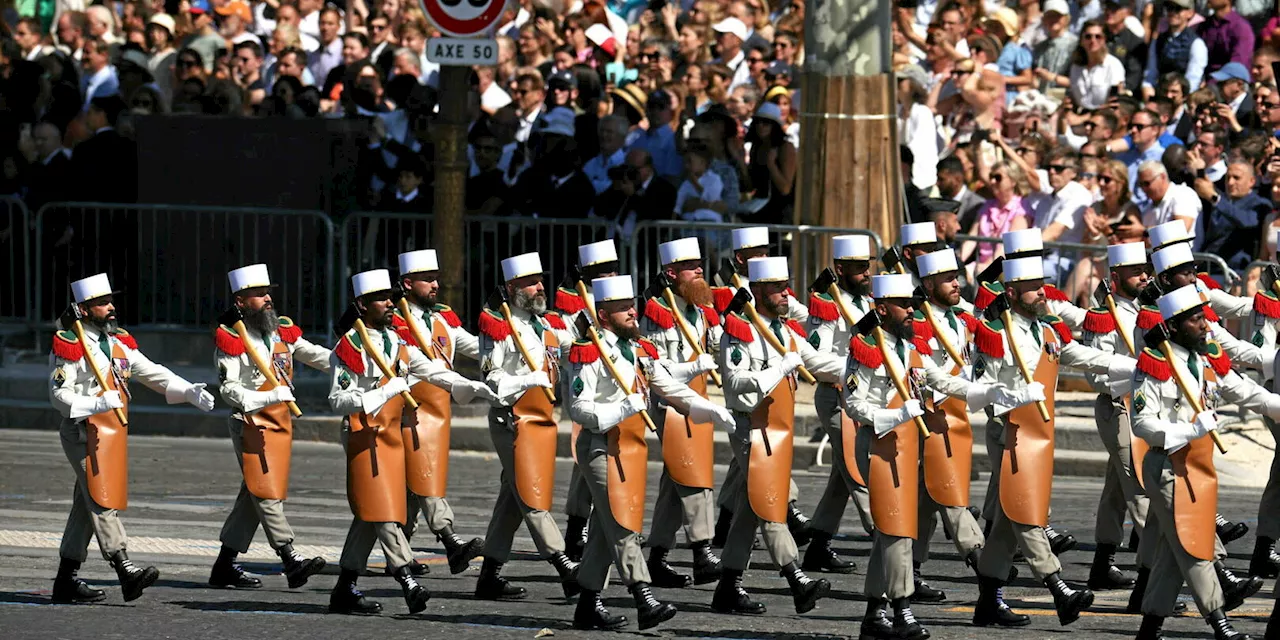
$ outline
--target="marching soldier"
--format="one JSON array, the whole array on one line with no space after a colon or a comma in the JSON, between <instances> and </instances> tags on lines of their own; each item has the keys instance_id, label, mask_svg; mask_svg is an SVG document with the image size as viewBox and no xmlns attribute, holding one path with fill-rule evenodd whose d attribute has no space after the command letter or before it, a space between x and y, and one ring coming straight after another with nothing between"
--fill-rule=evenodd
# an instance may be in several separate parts
<instances>
[{"instance_id":1,"label":"marching soldier","mask_svg":"<svg viewBox=\"0 0 1280 640\"><path fill-rule=\"evenodd\" d=\"M1206 303L1195 286L1189 284L1163 295L1157 302L1168 339L1143 349L1134 375L1133 430L1150 445L1142 470L1151 513L1142 542L1155 541L1151 579L1142 602L1143 619L1138 640L1160 639L1163 619L1173 613L1173 605L1185 579L1200 611L1219 640L1248 638L1232 628L1225 614L1262 586L1259 579L1248 593L1231 595L1215 573L1218 554L1215 531L1217 480L1213 461L1214 445L1208 436L1218 428L1214 406L1230 402L1275 418L1280 417L1280 398L1232 371L1230 357L1210 336L1210 325L1205 316Z\"/></svg>"},{"instance_id":2,"label":"marching soldier","mask_svg":"<svg viewBox=\"0 0 1280 640\"><path fill-rule=\"evenodd\" d=\"M1248 317L1253 310L1255 298L1234 296L1222 289L1221 285L1206 274L1197 271L1197 288L1208 300L1215 315L1222 319L1235 319ZM1194 237L1181 220L1176 220L1155 226L1147 231L1152 253L1177 243L1191 243Z\"/></svg>"},{"instance_id":3,"label":"marching soldier","mask_svg":"<svg viewBox=\"0 0 1280 640\"><path fill-rule=\"evenodd\" d=\"M302 338L302 329L289 318L277 315L271 293L273 288L266 264L255 264L233 270L227 274L235 301L214 332L220 397L233 409L228 426L233 447L243 477L237 499L220 532L221 550L208 582L217 587L260 588L261 581L234 563L237 554L246 552L260 525L272 547L279 556L290 588L299 588L326 565L323 557L307 558L293 549L294 534L282 510L288 489L291 458L294 362L299 362L327 374L330 370L330 350Z\"/></svg>"},{"instance_id":4,"label":"marching soldier","mask_svg":"<svg viewBox=\"0 0 1280 640\"><path fill-rule=\"evenodd\" d=\"M575 629L617 629L626 624L626 617L610 615L599 598L613 562L622 581L635 598L639 630L652 628L676 615L676 607L658 602L651 592L649 567L642 560L639 538L644 514L647 457L646 432L646 395L659 396L703 421L715 421L727 427L733 424L729 411L712 403L671 376L656 346L641 337L631 276L614 276L595 279L591 285L596 298L597 320L604 331L573 344L570 359L575 366L569 412L573 420L583 425L576 448L578 463L588 481L596 507L578 580L583 589L574 617Z\"/></svg>"},{"instance_id":5,"label":"marching soldier","mask_svg":"<svg viewBox=\"0 0 1280 640\"><path fill-rule=\"evenodd\" d=\"M331 613L378 614L382 607L356 589L357 576L364 570L375 540L379 543L399 585L411 614L424 610L431 593L415 580L411 567L412 551L402 529L407 520L406 467L402 430L416 428L417 412L405 409L411 385L424 381L450 391L461 404L475 397L494 398L486 385L465 379L440 362L409 348L397 334L393 322L395 306L389 272L380 268L352 276L354 301L338 328L342 334L331 355L332 370L329 400L332 410L344 416L342 438L347 460L347 493L353 517L343 548L339 578L329 600Z\"/></svg>"},{"instance_id":6,"label":"marching soldier","mask_svg":"<svg viewBox=\"0 0 1280 640\"><path fill-rule=\"evenodd\" d=\"M412 432L405 431L406 474L408 485L405 538L411 540L416 530L419 511L423 514L429 529L444 546L451 574L463 573L471 560L480 555L485 541L481 537L465 541L453 531L454 513L446 497L448 474L449 437L452 415L449 390L421 380L411 387L410 393L418 403L417 423ZM403 296L393 317L393 323L402 340L412 349L452 370L458 356L479 360L478 339L464 328L459 317L450 307L439 302L439 266L435 250L425 249L400 254L398 258ZM426 567L415 560L410 564L415 576L426 572Z\"/></svg>"},{"instance_id":7,"label":"marching soldier","mask_svg":"<svg viewBox=\"0 0 1280 640\"><path fill-rule=\"evenodd\" d=\"M1045 253L1043 244L1042 229L1032 228L1004 233L1002 237L1006 260L1030 257L1044 258ZM1061 318L1072 331L1081 331L1086 314L1086 310L1074 304L1066 294L1056 286L1045 283L1044 290L1049 313ZM986 304L975 304L978 308L985 309Z\"/></svg>"},{"instance_id":8,"label":"marching soldier","mask_svg":"<svg viewBox=\"0 0 1280 640\"><path fill-rule=\"evenodd\" d=\"M709 419L697 420L660 397L655 399L651 414L658 428L664 463L647 543L651 547L647 566L655 587L674 588L717 582L721 576L721 561L712 551L714 495L714 426ZM714 357L707 351L719 349L720 318L711 305L710 289L703 275L699 241L695 238L685 238L661 244L658 249L665 277L671 284L669 301L664 291L646 300L640 331L654 346L665 369L679 382L688 385L699 398L706 398L707 374L716 368ZM693 577L678 573L667 563L667 555L676 545L676 533L682 524L693 554Z\"/></svg>"},{"instance_id":9,"label":"marching soldier","mask_svg":"<svg viewBox=\"0 0 1280 640\"><path fill-rule=\"evenodd\" d=\"M1280 556L1274 549L1276 539L1280 537L1280 456L1274 456L1268 481L1261 498L1258 511L1258 522L1255 545L1250 562L1249 573L1262 578L1275 578L1280 572ZM1277 348L1277 336L1280 324L1280 287L1276 284L1275 267L1267 266L1272 273L1263 275L1263 284L1256 293L1248 327L1252 334L1250 342L1265 352L1274 352ZM1263 420L1275 439L1279 441L1277 422L1264 416ZM1268 371L1250 378L1256 381L1265 383L1274 376Z\"/></svg>"},{"instance_id":10,"label":"marching soldier","mask_svg":"<svg viewBox=\"0 0 1280 640\"><path fill-rule=\"evenodd\" d=\"M133 337L118 325L113 291L107 274L99 274L70 283L74 302L52 342L50 401L63 417L59 432L63 450L76 475L75 493L60 547L60 564L51 593L54 603L96 602L105 599L105 592L90 587L76 576L86 557L90 537L96 537L102 555L116 571L125 602L135 600L160 576L155 567L138 567L127 557L128 539L117 514L127 507L128 466L127 413L131 397L127 386L132 377L163 396L169 404L184 402L210 412L215 402L202 383L191 383L144 356Z\"/></svg>"},{"instance_id":11,"label":"marching soldier","mask_svg":"<svg viewBox=\"0 0 1280 640\"><path fill-rule=\"evenodd\" d=\"M727 407L733 412L737 427L729 440L743 473L737 483L737 499L723 557L724 568L711 605L718 613L759 614L766 610L762 603L753 602L740 583L748 566L757 523L766 549L789 584L797 613L809 612L831 587L825 579L811 580L799 569L797 545L786 525L789 502L783 500L791 480L792 446L796 383L794 373L803 366L825 381L836 381L845 365L832 355L820 354L809 345L799 323L786 319L789 304L787 259L783 257L753 258L748 264L751 299L744 308L751 321L734 311L724 319L724 335L719 356Z\"/></svg>"},{"instance_id":12,"label":"marching soldier","mask_svg":"<svg viewBox=\"0 0 1280 640\"><path fill-rule=\"evenodd\" d=\"M920 283L919 278L915 277L918 271L917 262L918 257L934 251L938 245L938 240L936 226L933 222L922 222L905 224L900 227L901 243L901 255L906 263L907 273L914 277L916 284Z\"/></svg>"},{"instance_id":13,"label":"marching soldier","mask_svg":"<svg viewBox=\"0 0 1280 640\"><path fill-rule=\"evenodd\" d=\"M528 253L502 260L504 298L510 301L484 310L480 317L482 365L486 381L497 394L499 405L490 409L489 430L503 469L502 480L488 528L481 573L476 586L477 599L520 599L528 596L524 588L510 585L499 573L509 557L514 534L523 520L541 556L557 570L565 597L573 597L580 591L576 581L578 564L565 555L565 543L549 512L554 488L555 457L558 428L553 412L554 389L557 382L562 350L566 352L572 338L561 315L548 311L540 255Z\"/></svg>"},{"instance_id":14,"label":"marching soldier","mask_svg":"<svg viewBox=\"0 0 1280 640\"><path fill-rule=\"evenodd\" d=\"M998 591L1007 578L1015 551L1021 550L1034 574L1051 591L1061 625L1068 625L1093 603L1092 591L1071 589L1060 577L1061 566L1051 548L1043 526L1047 525L1053 466L1054 417L1051 410L1059 366L1068 366L1099 374L1105 373L1122 391L1132 370L1134 360L1104 353L1074 341L1063 319L1050 315L1044 290L1042 258L1036 257L1004 260L1002 277L1004 284L1003 297L991 303L1005 307L1001 319L980 321L974 335L978 350L973 373L978 382L999 383L1015 391L1039 382L1047 399L1011 408L997 404L990 408L988 430L997 432L994 439L1003 455L997 472L1000 476L992 526L978 564L980 594L972 622L978 626L1014 624L1009 612L1001 609Z\"/></svg>"}]
</instances>

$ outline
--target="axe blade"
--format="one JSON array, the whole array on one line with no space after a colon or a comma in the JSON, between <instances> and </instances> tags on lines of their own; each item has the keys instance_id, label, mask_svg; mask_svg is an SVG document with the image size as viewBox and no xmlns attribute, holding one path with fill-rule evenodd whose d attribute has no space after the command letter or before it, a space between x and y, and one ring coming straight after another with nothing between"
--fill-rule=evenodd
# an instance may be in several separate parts
<instances>
[{"instance_id":1,"label":"axe blade","mask_svg":"<svg viewBox=\"0 0 1280 640\"><path fill-rule=\"evenodd\" d=\"M1002 276L1002 267L1005 256L999 256L986 268L976 276L979 283L992 282L999 282Z\"/></svg>"},{"instance_id":2,"label":"axe blade","mask_svg":"<svg viewBox=\"0 0 1280 640\"><path fill-rule=\"evenodd\" d=\"M1168 341L1170 337L1166 326L1164 322L1160 322L1144 334L1144 344L1157 347L1161 344Z\"/></svg>"},{"instance_id":3,"label":"axe blade","mask_svg":"<svg viewBox=\"0 0 1280 640\"><path fill-rule=\"evenodd\" d=\"M1106 298L1110 297L1112 294L1112 290L1108 279L1102 278L1095 290L1094 295L1095 299L1100 303L1104 302Z\"/></svg>"},{"instance_id":4,"label":"axe blade","mask_svg":"<svg viewBox=\"0 0 1280 640\"><path fill-rule=\"evenodd\" d=\"M896 246L891 246L884 251L881 257L882 264L885 266L886 270L892 272L896 271L898 264L904 261L900 249Z\"/></svg>"},{"instance_id":5,"label":"axe blade","mask_svg":"<svg viewBox=\"0 0 1280 640\"><path fill-rule=\"evenodd\" d=\"M232 303L217 317L216 322L217 324L230 327L243 319L243 314L241 309Z\"/></svg>"},{"instance_id":6,"label":"axe blade","mask_svg":"<svg viewBox=\"0 0 1280 640\"><path fill-rule=\"evenodd\" d=\"M579 336L585 338L590 335L590 331L592 327L591 323L586 314L576 314L575 327Z\"/></svg>"},{"instance_id":7,"label":"axe blade","mask_svg":"<svg viewBox=\"0 0 1280 640\"><path fill-rule=\"evenodd\" d=\"M334 329L336 336L341 337L351 330L355 322L360 316L359 311L353 302L348 305L341 317L335 322Z\"/></svg>"},{"instance_id":8,"label":"axe blade","mask_svg":"<svg viewBox=\"0 0 1280 640\"><path fill-rule=\"evenodd\" d=\"M831 268L827 267L821 272L811 285L810 290L819 293L825 293L829 290L831 286L837 282L835 274Z\"/></svg>"},{"instance_id":9,"label":"axe blade","mask_svg":"<svg viewBox=\"0 0 1280 640\"><path fill-rule=\"evenodd\" d=\"M733 276L737 274L737 269L732 259L727 257L722 259L717 275L723 286L734 286Z\"/></svg>"},{"instance_id":10,"label":"axe blade","mask_svg":"<svg viewBox=\"0 0 1280 640\"><path fill-rule=\"evenodd\" d=\"M1275 283L1280 280L1280 267L1275 264L1268 264L1265 269L1262 275L1261 290L1269 291L1273 291Z\"/></svg>"},{"instance_id":11,"label":"axe blade","mask_svg":"<svg viewBox=\"0 0 1280 640\"><path fill-rule=\"evenodd\" d=\"M407 292L403 285L403 279L393 279L391 290L392 296L392 301L398 304L400 300L406 296Z\"/></svg>"},{"instance_id":12,"label":"axe blade","mask_svg":"<svg viewBox=\"0 0 1280 640\"><path fill-rule=\"evenodd\" d=\"M1156 281L1152 278L1139 294L1138 299L1141 304L1154 306L1157 305L1158 300L1163 293Z\"/></svg>"},{"instance_id":13,"label":"axe blade","mask_svg":"<svg viewBox=\"0 0 1280 640\"><path fill-rule=\"evenodd\" d=\"M577 264L572 264L567 271L565 276L560 284L560 287L569 290L576 290L578 282L582 280L582 274L580 269Z\"/></svg>"},{"instance_id":14,"label":"axe blade","mask_svg":"<svg viewBox=\"0 0 1280 640\"><path fill-rule=\"evenodd\" d=\"M741 313L751 301L752 297L749 291L744 288L739 288L725 310L727 314L734 313Z\"/></svg>"},{"instance_id":15,"label":"axe blade","mask_svg":"<svg viewBox=\"0 0 1280 640\"><path fill-rule=\"evenodd\" d=\"M1001 318L1004 312L1010 309L1010 304L1007 295L1003 294L997 296L985 310L983 315L989 320L996 320Z\"/></svg>"},{"instance_id":16,"label":"axe blade","mask_svg":"<svg viewBox=\"0 0 1280 640\"><path fill-rule=\"evenodd\" d=\"M854 331L859 335L869 335L873 333L875 329L881 325L881 321L878 313L873 309L867 313L855 324Z\"/></svg>"},{"instance_id":17,"label":"axe blade","mask_svg":"<svg viewBox=\"0 0 1280 640\"><path fill-rule=\"evenodd\" d=\"M507 300L505 288L503 285L498 285L490 294L486 301L486 307L497 312Z\"/></svg>"},{"instance_id":18,"label":"axe blade","mask_svg":"<svg viewBox=\"0 0 1280 640\"><path fill-rule=\"evenodd\" d=\"M928 300L928 296L922 286L917 286L912 293L912 300L914 307L918 310L922 310L924 305Z\"/></svg>"}]
</instances>

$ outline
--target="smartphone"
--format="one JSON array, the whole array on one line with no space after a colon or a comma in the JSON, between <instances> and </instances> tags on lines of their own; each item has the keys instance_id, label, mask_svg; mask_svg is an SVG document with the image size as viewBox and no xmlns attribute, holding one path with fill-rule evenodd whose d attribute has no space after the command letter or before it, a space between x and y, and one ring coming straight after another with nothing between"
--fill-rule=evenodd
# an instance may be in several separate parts
<instances>
[{"instance_id":1,"label":"smartphone","mask_svg":"<svg viewBox=\"0 0 1280 640\"><path fill-rule=\"evenodd\" d=\"M1118 232L1119 228L1127 222L1124 219L1119 221L1115 222L1109 224L1109 228L1113 234Z\"/></svg>"},{"instance_id":2,"label":"smartphone","mask_svg":"<svg viewBox=\"0 0 1280 640\"><path fill-rule=\"evenodd\" d=\"M1108 99L1118 98L1121 94L1119 85L1111 87L1108 93Z\"/></svg>"}]
</instances>

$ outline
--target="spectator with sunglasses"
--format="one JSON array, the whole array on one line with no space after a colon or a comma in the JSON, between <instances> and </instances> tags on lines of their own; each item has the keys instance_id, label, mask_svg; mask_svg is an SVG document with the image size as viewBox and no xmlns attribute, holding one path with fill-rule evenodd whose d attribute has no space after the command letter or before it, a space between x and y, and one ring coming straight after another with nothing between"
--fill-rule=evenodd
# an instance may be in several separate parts
<instances>
[{"instance_id":1,"label":"spectator with sunglasses","mask_svg":"<svg viewBox=\"0 0 1280 640\"><path fill-rule=\"evenodd\" d=\"M1130 190L1135 192L1133 201L1141 207L1147 202L1146 190L1137 190L1135 186L1139 167L1148 162L1161 160L1165 148L1159 144L1158 140L1162 130L1158 114L1145 109L1135 113L1130 120L1128 128L1132 145L1128 150L1116 155L1117 159L1125 163L1130 168Z\"/></svg>"}]
</instances>

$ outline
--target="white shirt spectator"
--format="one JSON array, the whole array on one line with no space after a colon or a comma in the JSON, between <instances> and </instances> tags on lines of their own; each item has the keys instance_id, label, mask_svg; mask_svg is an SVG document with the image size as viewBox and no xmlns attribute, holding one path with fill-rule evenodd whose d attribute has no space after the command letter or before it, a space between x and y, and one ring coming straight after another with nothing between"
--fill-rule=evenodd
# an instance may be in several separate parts
<instances>
[{"instance_id":1,"label":"white shirt spectator","mask_svg":"<svg viewBox=\"0 0 1280 640\"><path fill-rule=\"evenodd\" d=\"M544 112L544 108L541 106L529 114L521 117L519 127L515 135L515 140L519 142L524 143L528 141L533 125Z\"/></svg>"},{"instance_id":2,"label":"white shirt spectator","mask_svg":"<svg viewBox=\"0 0 1280 640\"><path fill-rule=\"evenodd\" d=\"M1063 242L1080 243L1083 239L1085 229L1084 218L1084 211L1094 203L1094 196L1089 190L1078 182L1072 181L1051 196L1040 200L1034 210L1035 218L1034 224L1036 228L1044 230L1054 223L1060 223L1068 229L1056 240Z\"/></svg>"},{"instance_id":3,"label":"white shirt spectator","mask_svg":"<svg viewBox=\"0 0 1280 640\"><path fill-rule=\"evenodd\" d=\"M583 171L591 181L597 194L602 193L610 187L612 182L608 175L609 169L622 165L625 159L625 150L621 148L606 158L601 154L592 158L584 164Z\"/></svg>"},{"instance_id":4,"label":"white shirt spectator","mask_svg":"<svg viewBox=\"0 0 1280 640\"><path fill-rule=\"evenodd\" d=\"M913 104L906 118L899 118L899 132L900 140L904 141L913 154L911 181L918 189L927 190L937 182L936 168L939 151L937 127L933 112L927 105Z\"/></svg>"},{"instance_id":5,"label":"white shirt spectator","mask_svg":"<svg viewBox=\"0 0 1280 640\"><path fill-rule=\"evenodd\" d=\"M1069 69L1070 86L1069 90L1079 106L1091 110L1105 106L1110 89L1125 82L1126 72L1123 63L1113 55L1108 54L1101 65L1091 68L1073 64Z\"/></svg>"},{"instance_id":6,"label":"white shirt spectator","mask_svg":"<svg viewBox=\"0 0 1280 640\"><path fill-rule=\"evenodd\" d=\"M733 73L728 89L731 92L736 86L750 83L750 66L746 61L746 55L745 50L740 50L738 54L730 60L716 59L715 62L723 65L729 68Z\"/></svg>"},{"instance_id":7,"label":"white shirt spectator","mask_svg":"<svg viewBox=\"0 0 1280 640\"><path fill-rule=\"evenodd\" d=\"M709 171L703 174L698 180L700 187L695 185L690 179L686 179L678 189L675 207L675 214L685 221L712 222L724 222L723 215L711 209L700 208L689 212L683 212L684 202L690 198L697 198L711 202L716 202L722 200L723 183L717 175Z\"/></svg>"},{"instance_id":8,"label":"white shirt spectator","mask_svg":"<svg viewBox=\"0 0 1280 640\"><path fill-rule=\"evenodd\" d=\"M1148 228L1171 221L1176 218L1198 218L1201 212L1201 202L1197 193L1189 187L1171 182L1164 197L1160 202L1148 202L1142 206L1142 222L1144 227Z\"/></svg>"},{"instance_id":9,"label":"white shirt spectator","mask_svg":"<svg viewBox=\"0 0 1280 640\"><path fill-rule=\"evenodd\" d=\"M329 45L320 48L309 54L307 67L313 77L323 83L332 69L343 64L342 51L343 42L341 38L335 38Z\"/></svg>"},{"instance_id":10,"label":"white shirt spectator","mask_svg":"<svg viewBox=\"0 0 1280 640\"><path fill-rule=\"evenodd\" d=\"M319 18L322 11L316 10L301 19L299 25L299 31L304 38L309 37L315 39L317 43L320 35L319 26ZM333 7L340 13L338 37L337 40L341 42L341 37L346 31L346 21L342 11L332 4L327 5Z\"/></svg>"},{"instance_id":11,"label":"white shirt spectator","mask_svg":"<svg viewBox=\"0 0 1280 640\"><path fill-rule=\"evenodd\" d=\"M511 103L513 99L495 82L491 82L487 88L481 93L480 100L482 109L488 113L493 113L497 110Z\"/></svg>"},{"instance_id":12,"label":"white shirt spectator","mask_svg":"<svg viewBox=\"0 0 1280 640\"><path fill-rule=\"evenodd\" d=\"M87 109L92 98L118 94L119 88L117 73L115 67L109 64L98 71L82 80L82 87L85 99L84 106Z\"/></svg>"}]
</instances>

